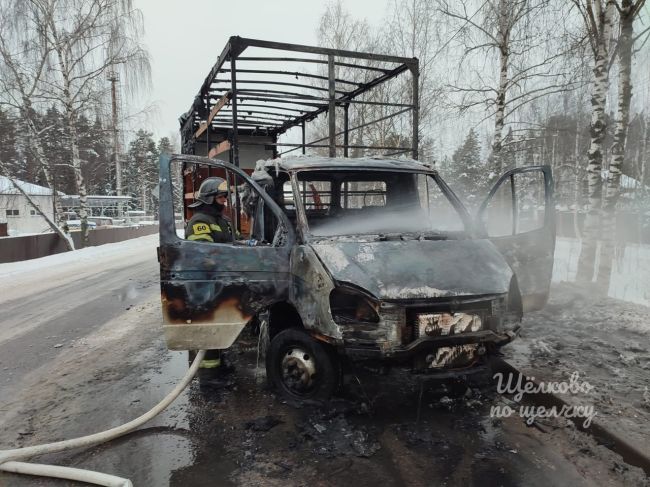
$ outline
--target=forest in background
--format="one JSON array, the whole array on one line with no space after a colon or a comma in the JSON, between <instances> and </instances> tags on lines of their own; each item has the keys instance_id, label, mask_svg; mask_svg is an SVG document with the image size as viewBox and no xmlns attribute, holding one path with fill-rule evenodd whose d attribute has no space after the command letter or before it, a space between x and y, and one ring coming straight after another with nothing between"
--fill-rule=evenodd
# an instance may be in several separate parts
<instances>
[{"instance_id":1,"label":"forest in background","mask_svg":"<svg viewBox=\"0 0 650 487\"><path fill-rule=\"evenodd\" d=\"M171 153L176 151L168 137L162 137L156 141L151 132L141 129L133 133L124 153L120 153L122 173L122 195L132 197L131 209L143 209L151 213L157 205L153 191L158 184L158 158L163 153ZM98 114L92 121L83 114L78 117L79 152L81 161L81 173L89 195L116 195L112 129ZM38 126L48 127L42 134L41 143L47 155L47 160L52 176L53 189L69 195L77 194L74 169L70 163L72 155L63 115L54 105L44 113L34 113L34 119ZM31 149L29 140L21 130L17 118L0 109L0 158L10 170L14 178L47 187L49 184L42 171L36 156Z\"/></svg>"},{"instance_id":2,"label":"forest in background","mask_svg":"<svg viewBox=\"0 0 650 487\"><path fill-rule=\"evenodd\" d=\"M370 50L419 59L419 121L420 159L438 168L472 207L478 205L500 174L513 167L548 163L553 167L558 209L573 209L577 236L582 239L577 278L582 281L600 280L607 285L618 238L617 216L623 211L637 211L641 235L650 233L648 117L650 94L648 37L650 13L644 0L393 0L382 24L374 26L350 14L341 0L329 3L320 19L319 41L322 46L339 49ZM410 133L410 116L394 117L352 135L354 145L373 145L376 141L397 140L400 147L409 147L402 134ZM385 88L384 99L405 103L411 95L410 79ZM350 108L350 125L357 126L369 119L378 119L383 115L364 105ZM315 136L324 133L324 123L315 129ZM355 76L349 69L344 78Z\"/></svg>"},{"instance_id":3,"label":"forest in background","mask_svg":"<svg viewBox=\"0 0 650 487\"><path fill-rule=\"evenodd\" d=\"M321 17L318 32L320 46L331 48L381 52L420 59L420 159L434 165L472 202L489 188L497 176L509 168L549 163L554 170L558 208L588 209L596 181L589 182L589 174L596 175L602 190L615 185L623 174L623 198L617 201L618 207L647 208L650 187L648 113L650 101L649 50L647 45L650 16L644 1L548 0L434 0L393 0L381 25L370 25L363 19L353 17L340 0L328 4ZM363 129L352 136L356 145L382 145L389 140L407 148L409 141L398 142L410 131L410 116L406 114ZM372 96L398 102L410 99L410 80L405 79ZM350 126L385 115L380 107L350 106ZM337 75L354 80L355 71L340 67ZM325 132L325 119L314 130L314 139ZM363 153L369 155L379 153L371 150Z\"/></svg>"},{"instance_id":4,"label":"forest in background","mask_svg":"<svg viewBox=\"0 0 650 487\"><path fill-rule=\"evenodd\" d=\"M392 0L380 26L352 16L341 0L325 4L317 28L318 43L324 47L384 53L419 58L419 120L420 160L439 169L471 206L476 204L499 175L509 168L535 164L550 164L554 170L558 208L580 212L586 217L581 232L585 261L595 262L596 240L614 240L613 224L620 209L647 211L650 182L648 167L648 106L650 98L648 33L649 11L643 0ZM80 195L82 230L87 235L87 194L126 194L141 208L154 207L155 161L160 153L177 144L165 138L155 142L147 130L117 136L119 121L131 117L129 100L151 84L148 53L141 44L142 16L130 0L0 0L0 168L1 174ZM412 118L406 113L351 133L352 145L409 147ZM411 97L411 80L396 80L365 95L398 103ZM386 116L381 105L363 104L350 107L350 126ZM60 207L50 225L53 231L68 234ZM310 128L313 139L324 133L326 123L323 116ZM353 80L360 75L339 65L337 75ZM380 151L353 150L351 157L376 154ZM115 80L119 80L119 114L116 108Z\"/></svg>"}]
</instances>

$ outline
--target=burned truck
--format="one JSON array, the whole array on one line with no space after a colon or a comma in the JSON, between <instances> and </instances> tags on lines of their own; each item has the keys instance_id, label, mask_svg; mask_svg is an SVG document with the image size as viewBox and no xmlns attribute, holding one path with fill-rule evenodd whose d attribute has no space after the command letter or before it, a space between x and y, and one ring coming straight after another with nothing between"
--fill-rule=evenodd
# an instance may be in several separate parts
<instances>
[{"instance_id":1,"label":"burned truck","mask_svg":"<svg viewBox=\"0 0 650 487\"><path fill-rule=\"evenodd\" d=\"M326 399L336 391L349 364L371 362L408 368L415 373L455 375L484 370L500 348L518 335L523 312L542 308L549 294L555 237L551 171L547 166L528 166L508 171L499 179L473 216L436 170L417 161L417 136L411 135L412 147L374 147L382 156L354 158L345 157L361 144L350 145L346 130L340 147L332 118L337 108L365 93L360 87L340 95L335 88L325 100L312 100L302 116L291 116L261 129L262 119L254 106L279 105L279 100L297 101L287 93L274 98L261 87L253 104L251 90L241 90L233 81L238 74L272 69L236 69L236 63L295 59L284 57L241 56L245 49L290 49L313 54L333 68L341 57L400 63L401 68L381 68L379 79L410 71L417 81L417 61L344 51L232 38L182 122L184 151L193 153L161 158L160 172L160 261L164 332L168 347L175 350L228 349L246 327L257 326L265 341L267 379L281 394L300 399ZM212 243L184 239L176 228L191 217L191 206L201 181L216 176L224 179L228 191L226 213L235 229L230 242ZM330 117L330 157L314 155L281 156L279 148L313 149L318 143L305 143L304 121L323 113ZM302 143L278 143L278 136L295 127L302 128ZM219 89L220 72L229 76L229 90ZM412 158L395 157L396 149L405 149ZM220 121L217 114L229 107L227 120ZM242 130L241 123L261 124ZM417 112L417 95L409 110Z\"/></svg>"}]
</instances>

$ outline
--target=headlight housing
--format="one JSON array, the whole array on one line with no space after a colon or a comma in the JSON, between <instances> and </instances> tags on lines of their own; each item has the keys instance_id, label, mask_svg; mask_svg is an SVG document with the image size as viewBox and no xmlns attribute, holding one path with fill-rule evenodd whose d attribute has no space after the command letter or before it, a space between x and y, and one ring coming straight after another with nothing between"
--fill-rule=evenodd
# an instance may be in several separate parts
<instances>
[{"instance_id":1,"label":"headlight housing","mask_svg":"<svg viewBox=\"0 0 650 487\"><path fill-rule=\"evenodd\" d=\"M338 286L330 292L330 308L333 320L339 325L343 325L355 323L378 324L380 320L377 310L378 304L367 295L356 289L345 286Z\"/></svg>"}]
</instances>

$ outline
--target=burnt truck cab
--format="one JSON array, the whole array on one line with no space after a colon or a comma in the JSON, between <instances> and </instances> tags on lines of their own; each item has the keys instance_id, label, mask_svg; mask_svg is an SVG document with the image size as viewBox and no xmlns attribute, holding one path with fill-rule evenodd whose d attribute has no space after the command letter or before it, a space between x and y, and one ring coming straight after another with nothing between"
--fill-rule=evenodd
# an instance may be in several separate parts
<instances>
[{"instance_id":1,"label":"burnt truck cab","mask_svg":"<svg viewBox=\"0 0 650 487\"><path fill-rule=\"evenodd\" d=\"M228 163L195 156L162 157L160 171L160 266L165 338L170 349L227 349L247 325L258 324L266 342L266 361L268 381L284 394L301 398L326 398L336 390L344 363L365 360L404 366L421 373L463 373L480 366L518 335L522 313L541 308L547 300L552 272L555 235L551 172L548 166L529 166L508 171L497 181L474 217L435 170L411 159L361 159L301 157L260 161L251 175ZM187 187L178 192L179 177L200 167L231 182L227 214L240 233L228 244L184 240L177 232L174 211L186 210L175 194L188 194Z\"/></svg>"}]
</instances>

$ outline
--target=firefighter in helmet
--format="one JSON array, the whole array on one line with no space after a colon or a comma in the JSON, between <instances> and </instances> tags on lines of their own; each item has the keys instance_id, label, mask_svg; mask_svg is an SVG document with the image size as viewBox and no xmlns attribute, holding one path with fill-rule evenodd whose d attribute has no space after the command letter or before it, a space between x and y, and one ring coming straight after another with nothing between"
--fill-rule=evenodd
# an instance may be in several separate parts
<instances>
[{"instance_id":1,"label":"firefighter in helmet","mask_svg":"<svg viewBox=\"0 0 650 487\"><path fill-rule=\"evenodd\" d=\"M233 233L230 221L223 216L223 211L227 202L228 190L227 182L221 177L209 177L201 183L195 202L187 206L194 209L194 214L188 222L185 229L185 239L194 241L218 243L232 243ZM198 375L201 386L220 385L222 376L232 369L224 364L224 354L219 350L207 350L204 359L201 363ZM196 355L195 351L190 351L189 358L191 363Z\"/></svg>"},{"instance_id":2,"label":"firefighter in helmet","mask_svg":"<svg viewBox=\"0 0 650 487\"><path fill-rule=\"evenodd\" d=\"M211 242L216 243L225 243L232 242L232 228L230 223L222 214L226 204L228 192L227 183L224 179L217 177L209 177L201 183L195 202L189 205L189 207L195 209L193 216L188 222L185 229L185 237L187 240Z\"/></svg>"}]
</instances>

